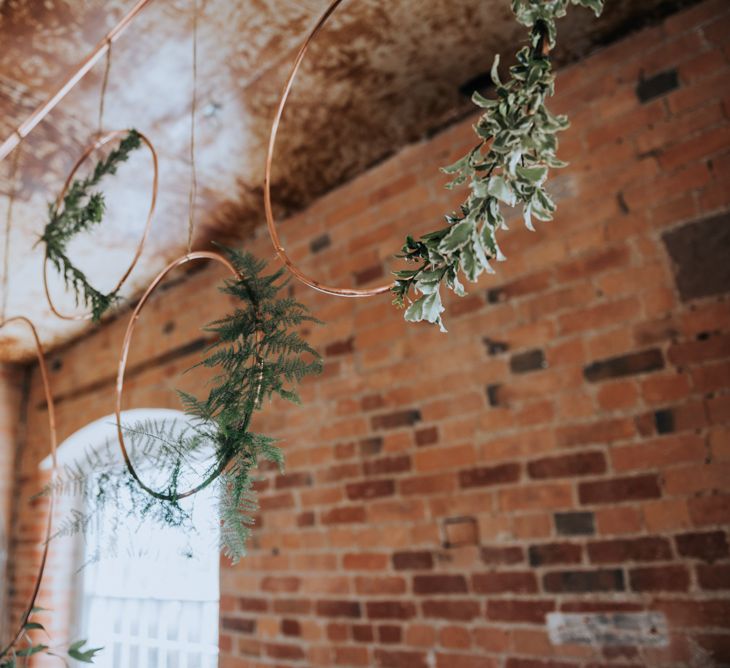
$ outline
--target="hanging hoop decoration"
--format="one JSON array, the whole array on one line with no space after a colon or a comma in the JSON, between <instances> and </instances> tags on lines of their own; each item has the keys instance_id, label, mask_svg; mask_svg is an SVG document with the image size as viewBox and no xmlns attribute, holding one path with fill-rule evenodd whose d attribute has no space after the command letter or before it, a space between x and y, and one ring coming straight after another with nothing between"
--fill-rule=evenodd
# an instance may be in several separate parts
<instances>
[{"instance_id":1,"label":"hanging hoop decoration","mask_svg":"<svg viewBox=\"0 0 730 668\"><path fill-rule=\"evenodd\" d=\"M36 329L32 321L23 316L15 316L0 322L0 328L14 322L21 322L29 327L34 341L37 359L40 371L48 413L48 426L52 465L51 482L55 482L58 475L57 452L57 437L54 404L45 358L45 354ZM8 644L0 649L0 659L6 657L27 630L29 619L35 608L46 565L51 537L54 506L54 495L53 490L50 495L48 514L45 529L41 559L29 602L21 618L19 627Z\"/></svg>"},{"instance_id":2,"label":"hanging hoop decoration","mask_svg":"<svg viewBox=\"0 0 730 668\"><path fill-rule=\"evenodd\" d=\"M306 38L299 50L292 69L285 83L271 129L265 168L264 193L265 213L268 231L276 253L292 274L301 282L316 290L330 295L344 297L371 297L388 292L393 288L394 282L365 289L343 288L326 285L304 273L293 261L288 255L280 240L276 227L271 198L271 178L274 152L277 135L285 107L295 79L310 45L343 0L333 0Z\"/></svg>"},{"instance_id":3,"label":"hanging hoop decoration","mask_svg":"<svg viewBox=\"0 0 730 668\"><path fill-rule=\"evenodd\" d=\"M46 227L40 240L47 245L43 268L43 286L50 309L59 318L73 321L92 320L97 323L103 314L118 298L118 293L135 267L141 255L151 227L157 200L159 175L157 152L149 139L143 134L135 130L114 130L99 135L84 151L72 168L61 191L51 209L51 220ZM81 204L81 200L87 195L86 190L96 184L106 174L115 174L118 163L126 160L130 152L143 144L149 150L153 164L153 175L150 202L144 229L131 262L110 293L104 294L92 287L83 273L75 267L65 253L65 247L74 235L100 222L104 211L103 195L97 193L88 195L88 201L80 212L67 221L59 222L68 206ZM50 260L61 273L67 285L75 290L77 302L92 308L90 313L74 315L61 313L56 307L51 296L48 281L48 264ZM110 142L122 138L119 147L112 152L107 159L98 163L91 177L85 181L74 180L75 175L83 163L96 151Z\"/></svg>"},{"instance_id":4,"label":"hanging hoop decoration","mask_svg":"<svg viewBox=\"0 0 730 668\"><path fill-rule=\"evenodd\" d=\"M241 280L241 276L231 262L220 254L204 251L198 251L185 254L168 264L155 278L150 284L136 306L130 319L124 336L117 377L115 410L118 440L122 456L128 471L142 489L155 498L164 501L175 501L192 496L206 487L221 474L228 462L221 461L207 477L198 485L184 492L178 492L174 494L162 493L151 488L143 482L133 464L124 439L124 429L121 422L121 418L125 373L133 334L140 315L145 305L158 286L171 271L187 263L200 260L211 260L219 263L230 273L234 280ZM247 427L252 414L248 413L244 418Z\"/></svg>"}]
</instances>

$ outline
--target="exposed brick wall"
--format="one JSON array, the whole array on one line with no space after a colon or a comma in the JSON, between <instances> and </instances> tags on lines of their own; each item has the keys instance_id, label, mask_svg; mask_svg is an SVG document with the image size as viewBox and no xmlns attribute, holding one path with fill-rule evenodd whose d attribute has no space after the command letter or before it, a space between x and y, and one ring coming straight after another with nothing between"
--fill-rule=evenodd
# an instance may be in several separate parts
<instances>
[{"instance_id":1,"label":"exposed brick wall","mask_svg":"<svg viewBox=\"0 0 730 668\"><path fill-rule=\"evenodd\" d=\"M730 520L730 324L725 273L717 270L686 282L687 271L701 265L699 238L716 245L730 205L730 45L730 8L721 0L711 0L678 14L560 73L555 110L570 113L574 125L561 142L561 156L572 164L552 179L560 210L557 220L530 234L516 220L502 247L509 259L461 300L449 299L448 334L404 323L387 298L339 301L296 285L296 294L329 324L309 336L327 358L323 376L305 385L303 409L277 403L257 418L255 428L282 438L288 461L286 476L269 472L261 486L261 513L248 558L238 566L221 568L221 667L288 666L356 666L464 668L625 665L684 666L711 656L709 665L730 661L730 558L727 531ZM282 225L281 233L293 256L322 280L343 285L384 280L387 258L406 231L425 231L459 199L445 191L437 168L472 145L470 119L380 165ZM199 325L224 312L226 300L214 293L219 274L207 269L154 298L136 331L127 386L129 406L176 406L171 387L195 388L195 379L176 375L198 357ZM115 366L125 322L123 317L58 354L53 377L61 438L112 410ZM552 645L545 625L548 612L630 614L654 610L668 625L671 642L667 647ZM37 376L33 382L29 442L23 458L22 494L36 491L38 460L46 454L44 412ZM27 512L17 530L26 537L20 557L31 558L36 521ZM63 605L64 571L55 570L43 596ZM246 246L267 258L271 250L262 231ZM63 570L63 544L54 547L55 568ZM693 249L673 252L683 233ZM15 584L21 593L28 581L19 571Z\"/></svg>"},{"instance_id":2,"label":"exposed brick wall","mask_svg":"<svg viewBox=\"0 0 730 668\"><path fill-rule=\"evenodd\" d=\"M2 364L0 368L0 584L0 628L4 628L6 622L7 600L8 593L6 583L8 560L9 555L13 504L13 482L15 478L15 462L16 448L25 374L20 367Z\"/></svg>"}]
</instances>

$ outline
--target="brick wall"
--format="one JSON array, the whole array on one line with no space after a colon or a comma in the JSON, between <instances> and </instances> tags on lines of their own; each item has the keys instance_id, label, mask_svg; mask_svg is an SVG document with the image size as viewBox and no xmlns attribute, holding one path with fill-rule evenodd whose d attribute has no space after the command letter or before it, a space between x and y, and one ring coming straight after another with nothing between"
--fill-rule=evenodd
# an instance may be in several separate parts
<instances>
[{"instance_id":1,"label":"brick wall","mask_svg":"<svg viewBox=\"0 0 730 668\"><path fill-rule=\"evenodd\" d=\"M21 410L24 374L21 368L11 365L0 365L0 577L4 585L7 571L10 542L13 495L13 481L15 477L15 446L18 436L18 421ZM6 600L7 594L6 587L0 585L0 628L3 628L7 607Z\"/></svg>"},{"instance_id":2,"label":"brick wall","mask_svg":"<svg viewBox=\"0 0 730 668\"><path fill-rule=\"evenodd\" d=\"M277 403L257 417L256 429L282 438L288 464L286 476L268 472L261 486L261 513L249 557L236 567L221 567L221 668L265 666L500 667L717 665L730 660L730 559L728 544L730 461L730 310L727 306L730 150L730 12L722 0L710 0L648 28L560 73L555 109L572 114L573 126L561 142L561 156L572 165L552 178L560 209L557 220L530 234L516 220L502 246L509 260L461 300L448 300L448 334L404 323L387 298L339 301L296 285L296 293L328 324L309 335L326 357L324 375L304 386L302 409ZM282 237L295 258L322 280L343 285L385 280L386 260L406 231L423 232L457 202L436 170L472 145L471 118L424 143L408 148L282 225ZM195 388L196 380L177 375L198 358L201 324L224 312L228 303L214 291L221 274L205 268L155 296L136 331L128 380L127 406L177 406L172 387ZM112 409L115 367L126 318L122 317L55 355L53 375L61 439ZM554 644L547 633L547 613L615 614L625 625L651 620L633 641ZM30 430L22 464L21 492L25 498L38 487L37 462L46 454L45 411L36 373L31 394ZM58 544L44 598L61 611L69 595L63 544ZM23 593L38 517L26 511L16 531L23 537L14 584ZM246 246L263 257L272 255L262 230ZM651 646L667 627L669 645Z\"/></svg>"}]
</instances>

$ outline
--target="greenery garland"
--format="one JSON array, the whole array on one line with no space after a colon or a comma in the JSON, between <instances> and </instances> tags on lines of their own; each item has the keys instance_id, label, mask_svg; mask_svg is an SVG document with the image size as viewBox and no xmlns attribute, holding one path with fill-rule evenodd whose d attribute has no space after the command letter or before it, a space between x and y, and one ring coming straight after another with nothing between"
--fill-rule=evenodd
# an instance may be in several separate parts
<instances>
[{"instance_id":1,"label":"greenery garland","mask_svg":"<svg viewBox=\"0 0 730 668\"><path fill-rule=\"evenodd\" d=\"M198 365L218 370L206 398L201 400L190 394L179 392L191 424L182 430L173 424L145 422L123 426L132 459L144 462L163 479L156 492L130 473L111 443L100 450L89 450L83 458L66 467L53 487L49 486L44 492L81 494L92 509L88 512L76 511L59 526L56 535L69 535L90 530L104 507L120 506L123 497L130 500L137 516L168 526L191 526L191 510L181 503L186 489L202 478L196 489L216 484L219 502L220 545L225 555L235 562L243 556L257 507L253 471L261 460L268 460L283 468L283 456L274 438L249 431L253 411L261 408L264 400L277 396L299 404L295 385L308 375L319 373L322 367L320 355L294 329L305 323L319 323L304 306L291 297L278 296L289 281L281 281L285 268L265 276L262 272L267 264L249 255L226 250L241 279L227 281L221 291L234 298L239 305L231 315L211 323L205 328L215 339ZM120 518L117 526L105 528L114 534L122 522Z\"/></svg>"},{"instance_id":2,"label":"greenery garland","mask_svg":"<svg viewBox=\"0 0 730 668\"><path fill-rule=\"evenodd\" d=\"M466 295L459 273L474 283L483 272L494 273L489 260L504 261L497 240L497 231L507 229L501 210L502 204L512 207L521 202L525 226L534 231L533 220L550 221L557 207L545 189L549 169L566 166L556 157L557 133L569 127L567 116L552 114L545 105L546 98L554 94L554 76L548 54L555 44L557 19L565 15L569 4L591 8L598 17L603 9L603 0L512 0L512 8L520 24L530 28L529 44L518 51L515 65L510 68L511 79L503 83L499 76L499 53L495 58L491 71L497 97L488 100L476 91L471 100L485 111L474 128L480 141L468 154L442 171L454 177L446 188L453 188L468 183L470 192L457 213L445 216L446 225L417 239L408 236L399 256L419 267L395 272L394 303L401 308L409 303L404 315L407 321L437 323L442 331L446 331L441 316L444 310L440 290L443 282L460 297ZM412 288L422 296L411 301L408 295Z\"/></svg>"},{"instance_id":3,"label":"greenery garland","mask_svg":"<svg viewBox=\"0 0 730 668\"><path fill-rule=\"evenodd\" d=\"M66 657L84 663L92 664L96 655L104 648L84 648L87 640L80 640L70 643L63 654L58 653L57 649L43 643L33 642L29 636L29 631L46 631L43 625L31 620L29 616L22 628L21 636L27 643L26 647L18 648L14 644L0 651L0 668L19 668L21 660L25 666L30 656L45 654L59 659L68 667ZM43 608L36 607L31 610L31 615L44 611Z\"/></svg>"},{"instance_id":4,"label":"greenery garland","mask_svg":"<svg viewBox=\"0 0 730 668\"><path fill-rule=\"evenodd\" d=\"M76 234L88 230L102 221L105 210L105 199L103 193L93 191L106 175L115 174L119 165L128 160L130 154L141 146L141 136L133 128L120 142L118 147L110 152L107 157L97 163L91 175L84 179L75 179L64 197L61 205L55 202L49 205L49 221L40 240L44 242L46 249L46 257L63 276L66 287L74 292L77 305L83 305L91 310L93 322L99 322L104 312L120 298L115 290L106 294L94 288L89 282L85 274L73 264L66 254L68 244Z\"/></svg>"}]
</instances>

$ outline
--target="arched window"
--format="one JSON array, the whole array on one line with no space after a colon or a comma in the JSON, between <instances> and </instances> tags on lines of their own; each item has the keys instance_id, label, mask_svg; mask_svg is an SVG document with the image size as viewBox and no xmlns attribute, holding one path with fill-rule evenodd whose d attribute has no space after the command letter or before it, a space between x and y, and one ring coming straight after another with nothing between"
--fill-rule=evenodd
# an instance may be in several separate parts
<instances>
[{"instance_id":1,"label":"arched window","mask_svg":"<svg viewBox=\"0 0 730 668\"><path fill-rule=\"evenodd\" d=\"M79 568L75 588L75 637L88 639L93 645L106 648L95 661L97 668L216 668L218 651L219 580L219 548L216 540L207 533L195 534L139 521L130 507L117 506L104 508L99 516L99 529L78 537L76 548L76 561ZM91 448L103 447L117 435L114 415L98 420L75 433L59 447L60 464L76 460ZM123 423L150 421L185 424L186 416L178 411L163 409L137 409L123 412ZM214 493L204 490L191 501L196 526L209 526L209 519L217 513ZM117 538L103 528L113 525L111 513L125 517L125 528L133 539L120 539L121 545L108 545Z\"/></svg>"}]
</instances>

